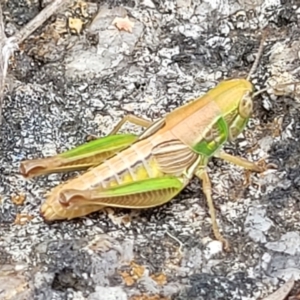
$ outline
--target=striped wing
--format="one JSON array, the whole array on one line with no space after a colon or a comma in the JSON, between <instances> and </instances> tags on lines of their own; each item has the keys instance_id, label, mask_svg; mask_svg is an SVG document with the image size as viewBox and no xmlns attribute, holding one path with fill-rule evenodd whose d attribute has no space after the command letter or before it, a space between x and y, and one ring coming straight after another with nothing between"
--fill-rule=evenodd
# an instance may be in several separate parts
<instances>
[{"instance_id":1,"label":"striped wing","mask_svg":"<svg viewBox=\"0 0 300 300\"><path fill-rule=\"evenodd\" d=\"M195 153L187 146L178 140L167 141L162 143L157 146L152 150L152 154L156 161L160 170L165 173L175 175L180 175L185 171L195 162L198 157L199 156Z\"/></svg>"}]
</instances>

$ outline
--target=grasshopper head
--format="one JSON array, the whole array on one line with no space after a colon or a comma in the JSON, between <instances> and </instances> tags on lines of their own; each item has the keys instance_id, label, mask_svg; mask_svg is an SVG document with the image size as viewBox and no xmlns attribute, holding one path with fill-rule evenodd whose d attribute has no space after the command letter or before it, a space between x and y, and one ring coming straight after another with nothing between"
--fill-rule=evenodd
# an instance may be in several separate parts
<instances>
[{"instance_id":1,"label":"grasshopper head","mask_svg":"<svg viewBox=\"0 0 300 300\"><path fill-rule=\"evenodd\" d=\"M221 82L216 89L211 90L210 96L214 97L215 101L218 105L222 113L222 115L228 127L228 139L231 141L235 139L243 130L247 123L251 115L253 108L253 100L252 102L253 92L254 88L250 81L243 79L234 79Z\"/></svg>"}]
</instances>

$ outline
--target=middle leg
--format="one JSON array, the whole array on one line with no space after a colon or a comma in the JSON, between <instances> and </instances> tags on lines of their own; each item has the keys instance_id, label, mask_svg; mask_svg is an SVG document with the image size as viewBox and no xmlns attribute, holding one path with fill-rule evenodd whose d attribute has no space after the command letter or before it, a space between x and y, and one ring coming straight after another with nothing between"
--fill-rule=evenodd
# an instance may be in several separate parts
<instances>
[{"instance_id":1,"label":"middle leg","mask_svg":"<svg viewBox=\"0 0 300 300\"><path fill-rule=\"evenodd\" d=\"M232 163L245 169L256 172L262 172L266 171L268 167L264 160L262 160L258 162L254 162L248 161L248 160L241 157L234 156L227 153L223 151L219 151L221 152L214 156L222 159L228 162Z\"/></svg>"},{"instance_id":2,"label":"middle leg","mask_svg":"<svg viewBox=\"0 0 300 300\"><path fill-rule=\"evenodd\" d=\"M201 168L197 170L196 175L202 182L202 184L203 192L206 198L207 204L209 208L209 212L211 217L212 223L212 227L214 235L217 240L221 241L223 245L225 250L228 251L230 250L230 246L228 241L223 237L219 230L219 229L216 218L216 214L214 204L212 198L212 188L210 180L208 174L206 170L202 168Z\"/></svg>"}]
</instances>

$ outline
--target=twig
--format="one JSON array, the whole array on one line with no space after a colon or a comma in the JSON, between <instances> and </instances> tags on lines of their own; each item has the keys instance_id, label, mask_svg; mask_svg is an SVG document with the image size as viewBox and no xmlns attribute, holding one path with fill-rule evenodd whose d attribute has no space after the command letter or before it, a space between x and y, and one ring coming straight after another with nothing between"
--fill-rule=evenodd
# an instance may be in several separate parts
<instances>
[{"instance_id":1,"label":"twig","mask_svg":"<svg viewBox=\"0 0 300 300\"><path fill-rule=\"evenodd\" d=\"M23 27L19 32L14 35L15 41L18 45L24 41L27 37L39 27L50 17L59 9L60 9L65 5L66 5L71 1L69 0L55 0L50 4L43 9L38 15Z\"/></svg>"},{"instance_id":2,"label":"twig","mask_svg":"<svg viewBox=\"0 0 300 300\"><path fill-rule=\"evenodd\" d=\"M1 4L0 7L0 125L2 121L2 103L4 91L4 85L6 73L4 69L4 63L3 58L1 54L2 53L3 45L5 41L6 37L4 31L4 27L2 13Z\"/></svg>"},{"instance_id":3,"label":"twig","mask_svg":"<svg viewBox=\"0 0 300 300\"><path fill-rule=\"evenodd\" d=\"M282 300L286 299L286 298L292 289L294 285L294 281L293 277L290 279L282 286L276 291L272 294L265 298L263 299L266 300Z\"/></svg>"},{"instance_id":4,"label":"twig","mask_svg":"<svg viewBox=\"0 0 300 300\"><path fill-rule=\"evenodd\" d=\"M179 245L179 250L178 248L180 255L182 255L182 250L183 244L179 239L172 235L167 231L166 230L167 235L177 242Z\"/></svg>"},{"instance_id":5,"label":"twig","mask_svg":"<svg viewBox=\"0 0 300 300\"><path fill-rule=\"evenodd\" d=\"M5 68L5 64L7 67L7 64L4 59L2 53L3 53L3 49L6 39L4 28L3 17L1 5L0 6L0 123L1 125L2 117L2 103L4 92L4 87L6 75L7 68Z\"/></svg>"},{"instance_id":6,"label":"twig","mask_svg":"<svg viewBox=\"0 0 300 300\"><path fill-rule=\"evenodd\" d=\"M17 50L19 45L32 33L39 27L51 16L59 9L61 9L71 1L69 0L55 0L46 7L33 19L28 23L18 32L13 36L9 38L6 37L4 29L3 16L1 5L0 2L0 125L2 120L2 104L3 100L4 92L5 81L7 73L9 59L13 54L15 50Z\"/></svg>"}]
</instances>

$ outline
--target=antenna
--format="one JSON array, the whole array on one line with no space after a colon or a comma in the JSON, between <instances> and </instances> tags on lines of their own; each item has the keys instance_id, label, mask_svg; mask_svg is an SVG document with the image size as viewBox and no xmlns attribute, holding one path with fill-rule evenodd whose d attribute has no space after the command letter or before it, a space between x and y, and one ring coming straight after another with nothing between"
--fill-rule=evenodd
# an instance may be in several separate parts
<instances>
[{"instance_id":1,"label":"antenna","mask_svg":"<svg viewBox=\"0 0 300 300\"><path fill-rule=\"evenodd\" d=\"M256 70L260 59L262 55L264 48L264 42L266 41L267 35L267 30L265 30L262 35L262 36L259 47L256 57L256 58L247 77L248 82L250 79L250 78Z\"/></svg>"}]
</instances>

